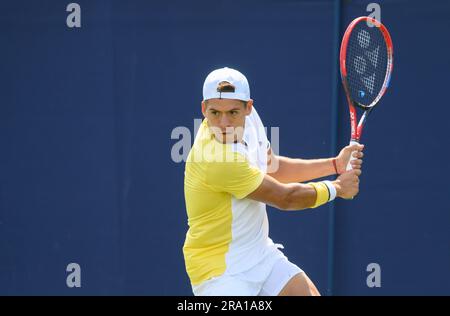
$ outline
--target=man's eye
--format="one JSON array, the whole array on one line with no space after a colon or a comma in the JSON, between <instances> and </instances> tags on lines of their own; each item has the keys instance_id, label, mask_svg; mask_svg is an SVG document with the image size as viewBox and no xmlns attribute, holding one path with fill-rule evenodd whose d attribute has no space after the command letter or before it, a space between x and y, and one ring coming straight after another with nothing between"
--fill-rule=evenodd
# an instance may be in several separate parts
<instances>
[{"instance_id":1,"label":"man's eye","mask_svg":"<svg viewBox=\"0 0 450 316\"><path fill-rule=\"evenodd\" d=\"M211 115L217 116L218 114L218 112L214 111L210 112L213 114Z\"/></svg>"},{"instance_id":2,"label":"man's eye","mask_svg":"<svg viewBox=\"0 0 450 316\"><path fill-rule=\"evenodd\" d=\"M233 116L239 113L237 112L239 111L231 111L231 113Z\"/></svg>"}]
</instances>

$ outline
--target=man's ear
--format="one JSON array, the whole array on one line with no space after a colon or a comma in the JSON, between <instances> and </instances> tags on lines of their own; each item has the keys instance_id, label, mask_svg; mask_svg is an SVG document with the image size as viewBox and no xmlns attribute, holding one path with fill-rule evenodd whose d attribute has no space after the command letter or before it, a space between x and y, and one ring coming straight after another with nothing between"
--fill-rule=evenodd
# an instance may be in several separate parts
<instances>
[{"instance_id":1,"label":"man's ear","mask_svg":"<svg viewBox=\"0 0 450 316\"><path fill-rule=\"evenodd\" d=\"M253 100L251 99L250 98L248 102L247 100L246 113L246 115L250 115L253 107Z\"/></svg>"},{"instance_id":2,"label":"man's ear","mask_svg":"<svg viewBox=\"0 0 450 316\"><path fill-rule=\"evenodd\" d=\"M202 101L201 104L201 108L203 116L206 117L206 105L205 101Z\"/></svg>"}]
</instances>

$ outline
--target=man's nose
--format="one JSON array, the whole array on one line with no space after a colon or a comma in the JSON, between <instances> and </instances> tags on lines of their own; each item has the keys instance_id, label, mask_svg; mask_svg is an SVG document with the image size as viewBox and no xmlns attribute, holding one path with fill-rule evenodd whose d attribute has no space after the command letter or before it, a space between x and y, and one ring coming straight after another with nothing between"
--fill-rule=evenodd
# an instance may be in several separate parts
<instances>
[{"instance_id":1,"label":"man's nose","mask_svg":"<svg viewBox=\"0 0 450 316\"><path fill-rule=\"evenodd\" d=\"M225 131L226 133L226 128L229 127L231 127L230 121L228 117L226 116L228 115L222 115L220 121L220 126L224 133Z\"/></svg>"}]
</instances>

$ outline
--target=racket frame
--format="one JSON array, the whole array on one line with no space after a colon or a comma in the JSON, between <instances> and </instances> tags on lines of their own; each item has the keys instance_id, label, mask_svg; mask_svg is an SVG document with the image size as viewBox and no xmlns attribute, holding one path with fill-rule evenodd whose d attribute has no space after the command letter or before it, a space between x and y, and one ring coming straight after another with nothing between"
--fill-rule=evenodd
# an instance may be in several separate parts
<instances>
[{"instance_id":1,"label":"racket frame","mask_svg":"<svg viewBox=\"0 0 450 316\"><path fill-rule=\"evenodd\" d=\"M347 98L350 113L351 135L351 142L355 143L359 143L361 136L363 127L368 116L373 108L378 102L384 94L390 82L391 75L393 68L393 45L391 37L386 27L380 22L373 18L367 16L363 16L355 19L350 23L345 32L342 41L340 51L340 64L341 78ZM388 62L386 74L382 87L378 95L370 105L364 105L352 100L347 80L347 75L346 60L348 43L351 34L353 30L358 23L365 23L371 23L375 27L379 28L386 42L388 59ZM355 106L365 110L358 124L357 121L357 114Z\"/></svg>"}]
</instances>

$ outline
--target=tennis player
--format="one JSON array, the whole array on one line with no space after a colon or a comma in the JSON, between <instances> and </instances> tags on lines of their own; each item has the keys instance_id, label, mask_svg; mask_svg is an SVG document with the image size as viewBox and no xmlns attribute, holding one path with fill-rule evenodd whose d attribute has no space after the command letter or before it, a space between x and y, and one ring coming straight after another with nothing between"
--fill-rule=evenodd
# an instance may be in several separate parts
<instances>
[{"instance_id":1,"label":"tennis player","mask_svg":"<svg viewBox=\"0 0 450 316\"><path fill-rule=\"evenodd\" d=\"M211 72L204 81L202 111L204 118L186 162L184 186L189 228L183 249L186 268L195 295L228 296L320 295L316 287L303 271L283 254L281 245L273 243L268 234L269 229L266 211L266 203L281 210L299 210L317 207L331 201L336 197L351 198L358 194L363 152L363 145L348 146L342 149L336 158L311 160L293 159L275 155L272 151L260 118L253 105L248 82L245 76L236 70L229 68L222 68ZM335 181L326 181L302 183L334 174L340 174ZM357 159L352 161L353 170L344 171L352 153Z\"/></svg>"}]
</instances>

